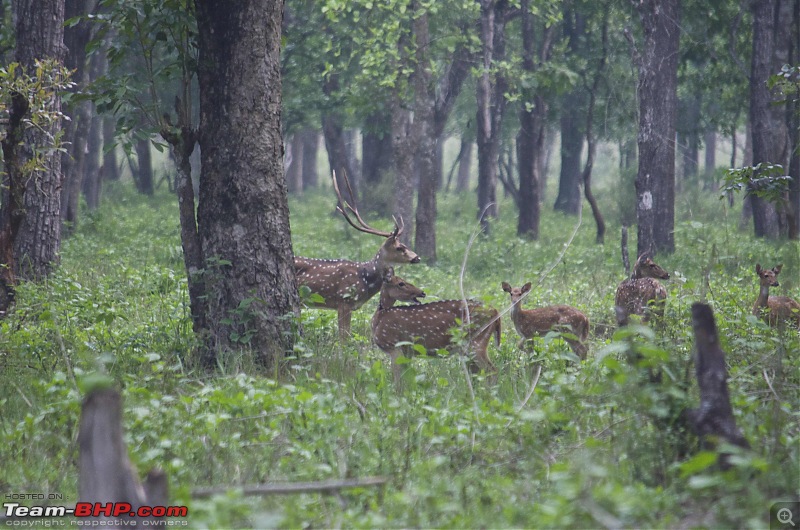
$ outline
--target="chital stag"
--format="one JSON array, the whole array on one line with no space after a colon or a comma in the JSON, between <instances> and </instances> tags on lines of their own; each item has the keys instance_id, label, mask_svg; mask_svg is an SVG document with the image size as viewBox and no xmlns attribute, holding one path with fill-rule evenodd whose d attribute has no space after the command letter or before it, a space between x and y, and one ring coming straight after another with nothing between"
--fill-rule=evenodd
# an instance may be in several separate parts
<instances>
[{"instance_id":1,"label":"chital stag","mask_svg":"<svg viewBox=\"0 0 800 530\"><path fill-rule=\"evenodd\" d=\"M419 263L420 257L399 240L403 230L402 218L399 223L395 219L395 228L390 232L377 230L371 227L361 218L356 207L351 206L343 200L334 175L333 182L339 203L337 209L351 226L362 232L387 238L371 261L357 262L341 259L318 259L295 257L294 262L298 286L307 286L312 292L320 295L325 300L311 306L317 308L336 309L338 313L338 326L341 339L349 337L352 313L380 291L385 272L394 264ZM355 216L357 224L351 217L348 212Z\"/></svg>"},{"instance_id":2,"label":"chital stag","mask_svg":"<svg viewBox=\"0 0 800 530\"><path fill-rule=\"evenodd\" d=\"M482 369L488 374L494 374L496 370L487 353L489 341L494 334L497 346L500 342L501 323L497 310L483 306L476 301L448 300L419 304L418 298L424 297L425 293L405 280L395 276L389 271L385 276L381 292L380 303L371 323L374 344L391 357L394 380L400 381L401 367L396 361L400 356L413 357L417 352L408 343L422 345L432 357L438 349L453 350L455 344L451 333L452 329L470 322L466 330L470 348L475 354L475 358L469 362L471 372L478 372ZM411 301L418 305L394 306L395 301Z\"/></svg>"},{"instance_id":3,"label":"chital stag","mask_svg":"<svg viewBox=\"0 0 800 530\"><path fill-rule=\"evenodd\" d=\"M631 314L641 315L643 322L647 322L652 315L663 318L665 301L667 296L667 291L657 279L669 279L669 273L644 254L635 263L631 279L621 282L617 289L615 299L615 309L619 326L627 325Z\"/></svg>"},{"instance_id":4,"label":"chital stag","mask_svg":"<svg viewBox=\"0 0 800 530\"><path fill-rule=\"evenodd\" d=\"M784 321L792 322L794 326L800 329L800 303L791 298L783 296L769 296L769 288L779 286L777 278L782 269L782 263L771 269L762 269L759 263L756 266L756 272L759 278L760 288L753 310L753 314L763 318L772 326L776 326L779 322Z\"/></svg>"},{"instance_id":5,"label":"chital stag","mask_svg":"<svg viewBox=\"0 0 800 530\"><path fill-rule=\"evenodd\" d=\"M588 337L589 321L585 314L570 305L556 305L526 310L521 308L521 299L531 290L531 282L527 283L520 288L512 288L508 282L502 282L502 287L504 291L510 294L512 303L511 317L517 332L522 338L518 344L521 348L525 341L535 336L543 336L552 330L557 331L566 331L576 336L577 340L572 338L562 337L570 346L576 355L582 359L586 358L587 349L584 343Z\"/></svg>"}]
</instances>

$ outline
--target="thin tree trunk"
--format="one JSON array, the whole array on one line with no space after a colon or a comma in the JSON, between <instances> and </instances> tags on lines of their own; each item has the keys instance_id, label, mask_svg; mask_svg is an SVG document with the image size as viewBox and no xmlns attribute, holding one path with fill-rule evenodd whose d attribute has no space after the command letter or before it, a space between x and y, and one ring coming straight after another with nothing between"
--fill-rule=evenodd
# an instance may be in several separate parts
<instances>
[{"instance_id":1,"label":"thin tree trunk","mask_svg":"<svg viewBox=\"0 0 800 530\"><path fill-rule=\"evenodd\" d=\"M138 191L144 195L151 196L154 194L154 177L152 163L152 159L151 142L149 138L145 138L136 142L135 149L137 157L136 174L135 179Z\"/></svg>"},{"instance_id":2,"label":"thin tree trunk","mask_svg":"<svg viewBox=\"0 0 800 530\"><path fill-rule=\"evenodd\" d=\"M461 140L461 156L458 166L455 191L458 192L463 192L468 191L471 171L472 155L474 140L468 139L462 135Z\"/></svg>"},{"instance_id":3,"label":"thin tree trunk","mask_svg":"<svg viewBox=\"0 0 800 530\"><path fill-rule=\"evenodd\" d=\"M104 118L102 127L103 135L103 162L101 168L101 179L109 181L116 181L120 179L121 174L119 161L117 157L115 135L116 129L114 120L111 118Z\"/></svg>"},{"instance_id":4,"label":"thin tree trunk","mask_svg":"<svg viewBox=\"0 0 800 530\"><path fill-rule=\"evenodd\" d=\"M704 136L705 151L704 152L704 173L705 189L713 191L717 191L718 186L715 180L716 160L716 145L717 135L715 130L707 130Z\"/></svg>"},{"instance_id":5,"label":"thin tree trunk","mask_svg":"<svg viewBox=\"0 0 800 530\"><path fill-rule=\"evenodd\" d=\"M415 105L414 110L414 134L418 147L418 156L416 160L416 168L419 175L418 200L416 212L415 251L429 263L435 263L437 258L436 249L436 229L435 225L437 214L436 194L439 184L439 176L441 172L436 169L437 137L434 130L435 94L430 66L430 38L427 12L423 11L414 21L413 26L415 42L416 68L414 76Z\"/></svg>"},{"instance_id":6,"label":"thin tree trunk","mask_svg":"<svg viewBox=\"0 0 800 530\"><path fill-rule=\"evenodd\" d=\"M400 238L403 243L410 246L411 236L414 232L414 207L413 203L414 193L414 157L417 145L411 121L411 114L399 100L399 95L394 95L392 118L392 148L395 177L394 189L391 208L392 214L404 222L405 228Z\"/></svg>"},{"instance_id":7,"label":"thin tree trunk","mask_svg":"<svg viewBox=\"0 0 800 530\"><path fill-rule=\"evenodd\" d=\"M496 191L497 183L497 168L501 137L501 128L505 107L505 95L507 83L502 75L492 76L490 71L494 63L503 59L505 55L505 12L509 3L505 0L480 0L480 33L482 49L482 70L476 84L477 110L478 186L478 215L484 230L488 231L490 218L496 218L498 214Z\"/></svg>"},{"instance_id":8,"label":"thin tree trunk","mask_svg":"<svg viewBox=\"0 0 800 530\"><path fill-rule=\"evenodd\" d=\"M363 133L362 142L362 174L365 184L371 187L381 182L385 174L391 172L392 162L392 144L391 133L383 128L384 124L391 124L391 110L381 109L368 117L366 127Z\"/></svg>"},{"instance_id":9,"label":"thin tree trunk","mask_svg":"<svg viewBox=\"0 0 800 530\"><path fill-rule=\"evenodd\" d=\"M301 195L303 191L303 183L302 179L303 175L303 145L300 133L295 133L292 138L287 144L286 151L284 155L285 159L289 159L289 163L286 169L286 173L287 189L289 194Z\"/></svg>"},{"instance_id":10,"label":"thin tree trunk","mask_svg":"<svg viewBox=\"0 0 800 530\"><path fill-rule=\"evenodd\" d=\"M303 158L302 162L303 172L303 185L304 189L313 189L318 186L319 176L317 164L317 158L319 147L319 134L317 130L311 129L304 129L300 134L302 138L302 150Z\"/></svg>"},{"instance_id":11,"label":"thin tree trunk","mask_svg":"<svg viewBox=\"0 0 800 530\"><path fill-rule=\"evenodd\" d=\"M356 202L358 194L357 183L350 177L354 176L353 170L350 166L350 162L347 151L342 123L343 119L338 110L334 108L329 108L322 113L322 121L323 133L331 172L335 173L344 200L352 204ZM327 98L331 99L339 90L338 76L334 73L324 80L323 91ZM344 182L344 176L348 177L351 187L347 186ZM351 196L350 189L355 196Z\"/></svg>"},{"instance_id":12,"label":"thin tree trunk","mask_svg":"<svg viewBox=\"0 0 800 530\"><path fill-rule=\"evenodd\" d=\"M95 210L99 206L102 187L102 180L100 177L100 153L102 149L102 118L94 114L91 121L85 161L85 175L83 181L82 192L85 198L87 206L90 211Z\"/></svg>"}]
</instances>

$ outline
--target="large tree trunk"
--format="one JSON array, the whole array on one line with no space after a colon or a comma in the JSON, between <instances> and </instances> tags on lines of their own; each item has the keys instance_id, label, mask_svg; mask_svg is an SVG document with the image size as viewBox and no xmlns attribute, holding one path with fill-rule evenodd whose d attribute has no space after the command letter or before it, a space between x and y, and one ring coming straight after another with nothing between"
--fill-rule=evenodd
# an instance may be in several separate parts
<instances>
[{"instance_id":1,"label":"large tree trunk","mask_svg":"<svg viewBox=\"0 0 800 530\"><path fill-rule=\"evenodd\" d=\"M581 167L581 158L584 141L583 125L585 121L585 98L583 90L577 89L567 93L562 97L560 126L561 134L561 164L558 193L553 209L572 215L577 215L581 207L580 184L582 174ZM583 52L582 40L586 31L586 23L585 16L567 7L564 17L564 35L567 40L569 54L573 56L580 56Z\"/></svg>"},{"instance_id":2,"label":"large tree trunk","mask_svg":"<svg viewBox=\"0 0 800 530\"><path fill-rule=\"evenodd\" d=\"M508 4L507 0L480 0L480 34L482 50L482 70L476 84L477 111L478 187L478 215L485 231L489 228L488 219L497 217L498 212L496 192L497 182L497 168L501 137L501 129L505 106L505 95L507 83L502 75L492 76L491 69L493 63L503 59L505 54L505 17Z\"/></svg>"},{"instance_id":3,"label":"large tree trunk","mask_svg":"<svg viewBox=\"0 0 800 530\"><path fill-rule=\"evenodd\" d=\"M305 129L300 132L302 140L302 149L303 185L304 189L312 189L318 186L319 177L317 163L317 158L319 147L319 135L317 130L311 129Z\"/></svg>"},{"instance_id":4,"label":"large tree trunk","mask_svg":"<svg viewBox=\"0 0 800 530\"><path fill-rule=\"evenodd\" d=\"M642 24L644 37L643 48L639 66L639 167L635 185L637 197L638 246L637 253L674 252L675 141L677 105L677 72L680 29L680 0L644 0L637 5Z\"/></svg>"},{"instance_id":5,"label":"large tree trunk","mask_svg":"<svg viewBox=\"0 0 800 530\"><path fill-rule=\"evenodd\" d=\"M788 170L788 174L793 177L790 183L788 207L788 237L793 240L800 240L800 102L795 98L789 105L787 122L790 136L790 144L791 148ZM797 65L800 60L800 2L794 1L793 18L791 41L793 44L790 50L792 54L789 58L789 63Z\"/></svg>"},{"instance_id":6,"label":"large tree trunk","mask_svg":"<svg viewBox=\"0 0 800 530\"><path fill-rule=\"evenodd\" d=\"M23 277L39 279L47 275L59 261L59 252L61 244L61 198L63 179L60 153L50 152L44 162L44 169L28 180L24 196L25 217L22 221L14 245L16 274ZM14 0L13 5L16 17L16 60L26 67L29 73L35 73L34 60L44 58L52 58L61 61L65 55L64 38L64 2L57 0ZM33 148L47 145L46 135L55 136L62 123L58 120L48 131L30 131L24 135L24 158L29 159ZM59 111L61 106L60 97L55 97L50 110Z\"/></svg>"},{"instance_id":7,"label":"large tree trunk","mask_svg":"<svg viewBox=\"0 0 800 530\"><path fill-rule=\"evenodd\" d=\"M436 195L439 184L440 171L436 170L436 148L438 141L434 129L435 93L432 81L429 56L430 40L427 12L422 12L414 21L413 25L415 41L416 68L414 78L415 105L414 118L415 135L418 143L418 155L416 159L416 168L419 176L418 199L416 214L415 250L427 263L436 263L436 232L435 223L437 215Z\"/></svg>"},{"instance_id":8,"label":"large tree trunk","mask_svg":"<svg viewBox=\"0 0 800 530\"><path fill-rule=\"evenodd\" d=\"M299 301L294 271L287 194L282 164L280 46L283 3L245 0L230 3L211 0L196 0L199 40L200 127L199 132L202 159L198 227L208 265L205 271L211 347L219 354L245 347L252 349L258 363L272 369L293 348L295 319L299 312Z\"/></svg>"}]
</instances>

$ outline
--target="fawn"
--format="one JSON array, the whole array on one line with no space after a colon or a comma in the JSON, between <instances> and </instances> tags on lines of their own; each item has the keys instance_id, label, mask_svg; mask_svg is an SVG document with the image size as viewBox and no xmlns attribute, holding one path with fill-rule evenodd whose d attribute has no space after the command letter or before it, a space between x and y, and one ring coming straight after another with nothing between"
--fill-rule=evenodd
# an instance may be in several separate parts
<instances>
[{"instance_id":1,"label":"fawn","mask_svg":"<svg viewBox=\"0 0 800 530\"><path fill-rule=\"evenodd\" d=\"M633 314L642 315L642 322L648 322L652 314L662 319L667 292L658 279L669 279L669 273L644 254L642 254L634 265L633 273L630 279L620 283L617 289L615 299L615 309L619 326L627 325L629 321L629 315Z\"/></svg>"},{"instance_id":2,"label":"fawn","mask_svg":"<svg viewBox=\"0 0 800 530\"><path fill-rule=\"evenodd\" d=\"M776 326L781 321L786 321L793 322L796 327L800 330L800 303L791 298L784 296L769 296L769 288L780 286L776 278L782 270L782 263L771 269L762 269L759 263L756 266L756 272L759 278L760 287L759 294L753 308L753 314L762 317L771 326Z\"/></svg>"},{"instance_id":3,"label":"fawn","mask_svg":"<svg viewBox=\"0 0 800 530\"><path fill-rule=\"evenodd\" d=\"M573 307L566 305L556 305L533 309L521 309L521 298L531 290L531 282L527 283L520 288L513 288L506 282L502 282L502 287L504 291L510 294L512 303L511 315L516 331L523 337L518 344L521 348L525 341L535 336L542 336L552 330L559 331L566 330L575 335L578 339L563 337L572 349L582 360L586 358L587 348L584 343L588 337L589 321L585 314Z\"/></svg>"},{"instance_id":4,"label":"fawn","mask_svg":"<svg viewBox=\"0 0 800 530\"><path fill-rule=\"evenodd\" d=\"M396 361L402 355L409 357L416 355L416 351L408 343L420 344L434 357L437 349L451 349L455 344L450 330L469 321L468 334L470 349L475 351L475 359L469 361L470 370L475 374L482 369L488 374L494 374L496 370L487 353L488 344L493 334L499 347L501 327L498 311L474 301L448 300L420 304L418 298L424 297L425 293L405 280L394 275L390 268L385 274L381 290L379 306L372 318L371 324L374 344L391 357L394 380L400 382L401 368ZM417 305L394 306L395 301L410 301Z\"/></svg>"}]
</instances>

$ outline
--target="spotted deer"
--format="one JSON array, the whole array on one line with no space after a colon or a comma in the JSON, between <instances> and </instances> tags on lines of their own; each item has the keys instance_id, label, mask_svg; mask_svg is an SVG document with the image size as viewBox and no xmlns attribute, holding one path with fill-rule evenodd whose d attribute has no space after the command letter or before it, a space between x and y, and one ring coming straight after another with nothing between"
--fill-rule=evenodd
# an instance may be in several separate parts
<instances>
[{"instance_id":1,"label":"spotted deer","mask_svg":"<svg viewBox=\"0 0 800 530\"><path fill-rule=\"evenodd\" d=\"M552 330L557 331L566 331L576 336L578 339L563 337L578 357L585 360L587 352L587 348L584 343L588 337L589 325L589 320L584 313L571 306L565 305L556 305L527 310L521 308L521 301L531 288L531 282L527 283L520 288L512 288L508 282L502 282L502 289L510 295L512 304L511 317L517 332L522 338L519 343L520 349L528 339L537 336L543 336Z\"/></svg>"},{"instance_id":2,"label":"spotted deer","mask_svg":"<svg viewBox=\"0 0 800 530\"><path fill-rule=\"evenodd\" d=\"M642 322L648 322L651 316L663 317L667 291L657 279L669 279L669 273L644 254L639 257L634 266L631 278L620 283L617 289L615 299L615 307L618 325L622 326L628 324L630 314L642 315Z\"/></svg>"},{"instance_id":3,"label":"spotted deer","mask_svg":"<svg viewBox=\"0 0 800 530\"><path fill-rule=\"evenodd\" d=\"M782 263L771 269L765 269L761 268L760 264L756 264L756 272L759 278L760 287L759 294L753 308L753 314L762 318L771 326L777 326L779 322L784 321L792 322L794 326L800 329L800 303L793 299L785 296L769 296L769 288L779 286L777 278L782 269Z\"/></svg>"},{"instance_id":4,"label":"spotted deer","mask_svg":"<svg viewBox=\"0 0 800 530\"><path fill-rule=\"evenodd\" d=\"M350 334L352 313L381 290L384 274L392 265L410 263L415 264L420 262L420 257L399 240L404 230L401 218L399 224L395 218L395 228L390 232L377 230L369 226L360 216L356 206L351 206L343 200L334 175L333 182L338 201L337 210L351 226L362 232L386 238L374 258L368 261L358 262L342 259L319 259L295 257L294 263L298 286L307 286L311 292L319 294L324 301L311 304L311 307L337 310L339 334L342 340ZM352 219L350 214L356 217L357 222Z\"/></svg>"},{"instance_id":5,"label":"spotted deer","mask_svg":"<svg viewBox=\"0 0 800 530\"><path fill-rule=\"evenodd\" d=\"M470 323L465 329L469 343L469 349L475 353L475 359L469 361L470 370L475 374L481 370L493 376L496 370L487 353L489 341L494 334L496 345L500 344L501 325L498 310L486 307L475 301L446 300L420 304L418 298L424 297L425 293L408 282L387 271L382 287L379 305L372 319L371 324L374 344L391 357L394 379L399 382L402 369L396 360L402 355L410 358L418 353L409 343L422 345L431 356L437 356L436 351L440 349L455 351L455 343L452 330ZM411 301L416 305L395 306L395 301Z\"/></svg>"}]
</instances>

